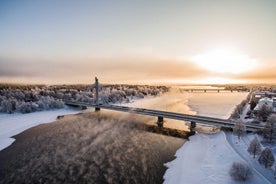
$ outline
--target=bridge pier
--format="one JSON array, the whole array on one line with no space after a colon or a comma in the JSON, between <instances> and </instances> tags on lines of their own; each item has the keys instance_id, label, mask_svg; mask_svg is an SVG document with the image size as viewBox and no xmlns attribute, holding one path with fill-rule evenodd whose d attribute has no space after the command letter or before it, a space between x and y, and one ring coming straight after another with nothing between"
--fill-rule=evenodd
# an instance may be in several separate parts
<instances>
[{"instance_id":1,"label":"bridge pier","mask_svg":"<svg viewBox=\"0 0 276 184\"><path fill-rule=\"evenodd\" d=\"M82 110L86 110L87 108L87 106L81 106L81 107Z\"/></svg>"},{"instance_id":2,"label":"bridge pier","mask_svg":"<svg viewBox=\"0 0 276 184\"><path fill-rule=\"evenodd\" d=\"M159 127L163 127L164 121L164 120L163 116L158 116L157 124Z\"/></svg>"},{"instance_id":3,"label":"bridge pier","mask_svg":"<svg viewBox=\"0 0 276 184\"><path fill-rule=\"evenodd\" d=\"M96 106L95 108L95 112L100 111L100 107Z\"/></svg>"},{"instance_id":4,"label":"bridge pier","mask_svg":"<svg viewBox=\"0 0 276 184\"><path fill-rule=\"evenodd\" d=\"M193 135L195 134L196 122L192 121L191 120L190 129L190 134Z\"/></svg>"}]
</instances>

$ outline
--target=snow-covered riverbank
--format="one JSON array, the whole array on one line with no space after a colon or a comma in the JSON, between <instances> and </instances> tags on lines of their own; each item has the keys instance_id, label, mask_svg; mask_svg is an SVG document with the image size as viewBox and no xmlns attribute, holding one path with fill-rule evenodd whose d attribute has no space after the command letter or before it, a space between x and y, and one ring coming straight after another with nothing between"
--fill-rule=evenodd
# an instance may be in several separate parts
<instances>
[{"instance_id":1,"label":"snow-covered riverbank","mask_svg":"<svg viewBox=\"0 0 276 184\"><path fill-rule=\"evenodd\" d=\"M39 125L39 124L48 123L52 122L56 120L57 116L62 115L70 114L74 114L79 112L79 110L68 108L63 108L65 109L52 110L37 112L35 112L27 114L15 113L17 114L0 114L0 151L12 144L15 140L15 139L11 137L20 133L32 127Z\"/></svg>"},{"instance_id":2,"label":"snow-covered riverbank","mask_svg":"<svg viewBox=\"0 0 276 184\"><path fill-rule=\"evenodd\" d=\"M176 153L176 159L166 164L168 168L164 176L165 182L163 183L170 184L180 183L207 184L223 184L221 183L233 184L240 183L235 181L230 177L229 172L231 165L234 161L241 161L246 162L232 147L227 141L226 136L224 132L220 132L210 135L198 134L194 136L190 137L190 141L186 142ZM257 170L253 169L253 178L249 181L245 183L253 184L264 184L271 183L262 176ZM241 146L245 147L248 146L244 144Z\"/></svg>"},{"instance_id":3,"label":"snow-covered riverbank","mask_svg":"<svg viewBox=\"0 0 276 184\"><path fill-rule=\"evenodd\" d=\"M66 106L65 108L59 109L48 110L29 113L24 114L20 113L8 114L4 113L0 113L0 151L11 145L15 140L14 138L10 138L28 129L43 123L49 123L54 122L59 115L75 114L80 112L81 110L77 108L71 108ZM139 103L140 98L133 98L130 104L135 104ZM143 98L143 100L147 101L155 98L150 96L150 97Z\"/></svg>"},{"instance_id":4,"label":"snow-covered riverbank","mask_svg":"<svg viewBox=\"0 0 276 184\"><path fill-rule=\"evenodd\" d=\"M176 183L211 184L219 184L224 183L233 184L240 183L232 179L229 174L230 167L233 162L241 161L247 163L252 168L253 176L250 180L244 183L257 184L264 183L275 183L275 181L272 170L263 168L256 159L254 160L247 151L248 146L254 134L249 134L242 137L241 141L238 141L236 136L230 133L226 134L223 132L219 132L215 134L198 134L190 137L190 141L186 142L176 153L176 159L169 163L165 164L168 168L164 176L165 181L164 183L172 184ZM212 116L222 118L227 118L235 107L241 101L246 98L247 93L244 93L239 96L235 97L236 94L205 94L203 93L189 98L189 103L188 105L200 115Z\"/></svg>"}]
</instances>

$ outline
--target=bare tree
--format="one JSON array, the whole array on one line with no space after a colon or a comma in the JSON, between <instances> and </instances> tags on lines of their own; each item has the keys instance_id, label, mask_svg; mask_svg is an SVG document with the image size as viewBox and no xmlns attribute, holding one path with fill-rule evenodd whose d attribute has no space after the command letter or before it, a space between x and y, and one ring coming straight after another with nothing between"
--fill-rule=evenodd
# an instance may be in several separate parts
<instances>
[{"instance_id":1,"label":"bare tree","mask_svg":"<svg viewBox=\"0 0 276 184\"><path fill-rule=\"evenodd\" d=\"M272 152L271 148L267 147L261 152L261 154L258 160L260 164L264 165L266 167L264 168L270 167L274 164L275 158L274 160L274 156Z\"/></svg>"},{"instance_id":2,"label":"bare tree","mask_svg":"<svg viewBox=\"0 0 276 184\"><path fill-rule=\"evenodd\" d=\"M235 180L238 181L245 181L250 179L252 175L252 172L250 168L247 164L239 162L233 162L232 166L231 167L230 172L229 172L231 177Z\"/></svg>"},{"instance_id":3,"label":"bare tree","mask_svg":"<svg viewBox=\"0 0 276 184\"><path fill-rule=\"evenodd\" d=\"M276 140L276 116L275 114L271 114L267 119L266 126L265 124L263 132L264 138L265 138L269 140L271 143L275 138Z\"/></svg>"},{"instance_id":4,"label":"bare tree","mask_svg":"<svg viewBox=\"0 0 276 184\"><path fill-rule=\"evenodd\" d=\"M259 141L257 137L255 136L251 141L249 146L247 150L251 155L252 153L255 159L255 156L260 154L261 152L261 146Z\"/></svg>"},{"instance_id":5,"label":"bare tree","mask_svg":"<svg viewBox=\"0 0 276 184\"><path fill-rule=\"evenodd\" d=\"M242 120L240 119L238 119L235 123L233 130L234 134L236 134L240 140L240 138L244 133L245 135L246 129L246 128Z\"/></svg>"}]
</instances>

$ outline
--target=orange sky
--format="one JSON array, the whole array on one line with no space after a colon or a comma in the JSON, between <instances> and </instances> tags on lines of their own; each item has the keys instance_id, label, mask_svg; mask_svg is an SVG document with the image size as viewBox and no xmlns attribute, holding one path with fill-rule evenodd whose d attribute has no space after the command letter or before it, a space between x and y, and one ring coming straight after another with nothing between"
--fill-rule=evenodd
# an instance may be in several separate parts
<instances>
[{"instance_id":1,"label":"orange sky","mask_svg":"<svg viewBox=\"0 0 276 184\"><path fill-rule=\"evenodd\" d=\"M24 65L21 65L21 60L16 63L13 61L2 61L3 66L0 69L1 74L7 78L2 77L2 81L29 83L44 83L48 84L57 83L63 83L67 84L74 83L90 83L94 81L94 76L98 76L103 83L123 83L146 84L166 84L175 83L179 84L192 83L215 83L213 84L222 83L275 83L276 75L276 64L272 63L268 65L262 65L250 70L240 73L235 74L227 73L221 73L209 70L198 65L192 61L186 61L179 59L168 59L142 58L136 57L134 58L120 58L116 59L108 58L103 59L99 58L83 59L66 59L66 61L60 62L50 61L37 64L36 61L24 61Z\"/></svg>"},{"instance_id":2,"label":"orange sky","mask_svg":"<svg viewBox=\"0 0 276 184\"><path fill-rule=\"evenodd\" d=\"M161 84L178 83L215 83L276 83L276 52L275 48L276 38L276 1L264 1L254 0L248 1L228 0L215 1L209 0L180 1L174 2L162 0L154 1L121 2L117 1L108 2L84 1L80 2L74 1L22 1L14 2L3 0L0 5L0 82L25 83L67 84L74 83L93 83L94 76L98 76L103 83Z\"/></svg>"}]
</instances>

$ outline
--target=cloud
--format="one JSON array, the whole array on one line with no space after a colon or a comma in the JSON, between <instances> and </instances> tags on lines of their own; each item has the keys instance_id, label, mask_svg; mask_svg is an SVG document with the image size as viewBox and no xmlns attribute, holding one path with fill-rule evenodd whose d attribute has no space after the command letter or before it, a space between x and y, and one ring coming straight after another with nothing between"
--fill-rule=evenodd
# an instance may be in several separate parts
<instances>
[{"instance_id":1,"label":"cloud","mask_svg":"<svg viewBox=\"0 0 276 184\"><path fill-rule=\"evenodd\" d=\"M96 75L103 79L103 81L110 82L119 82L128 81L147 80L183 78L202 77L210 73L189 61L169 60L150 58L130 58L90 58L74 59L38 60L34 59L26 60L0 58L0 78L21 78L30 79L43 78L50 80L54 83L64 82L69 83L85 83L91 80L92 77Z\"/></svg>"},{"instance_id":2,"label":"cloud","mask_svg":"<svg viewBox=\"0 0 276 184\"><path fill-rule=\"evenodd\" d=\"M271 82L276 83L276 66L275 62L271 62L266 64L265 65L258 68L257 69L242 73L242 74L236 76L236 78L239 78L252 81L261 82Z\"/></svg>"}]
</instances>

